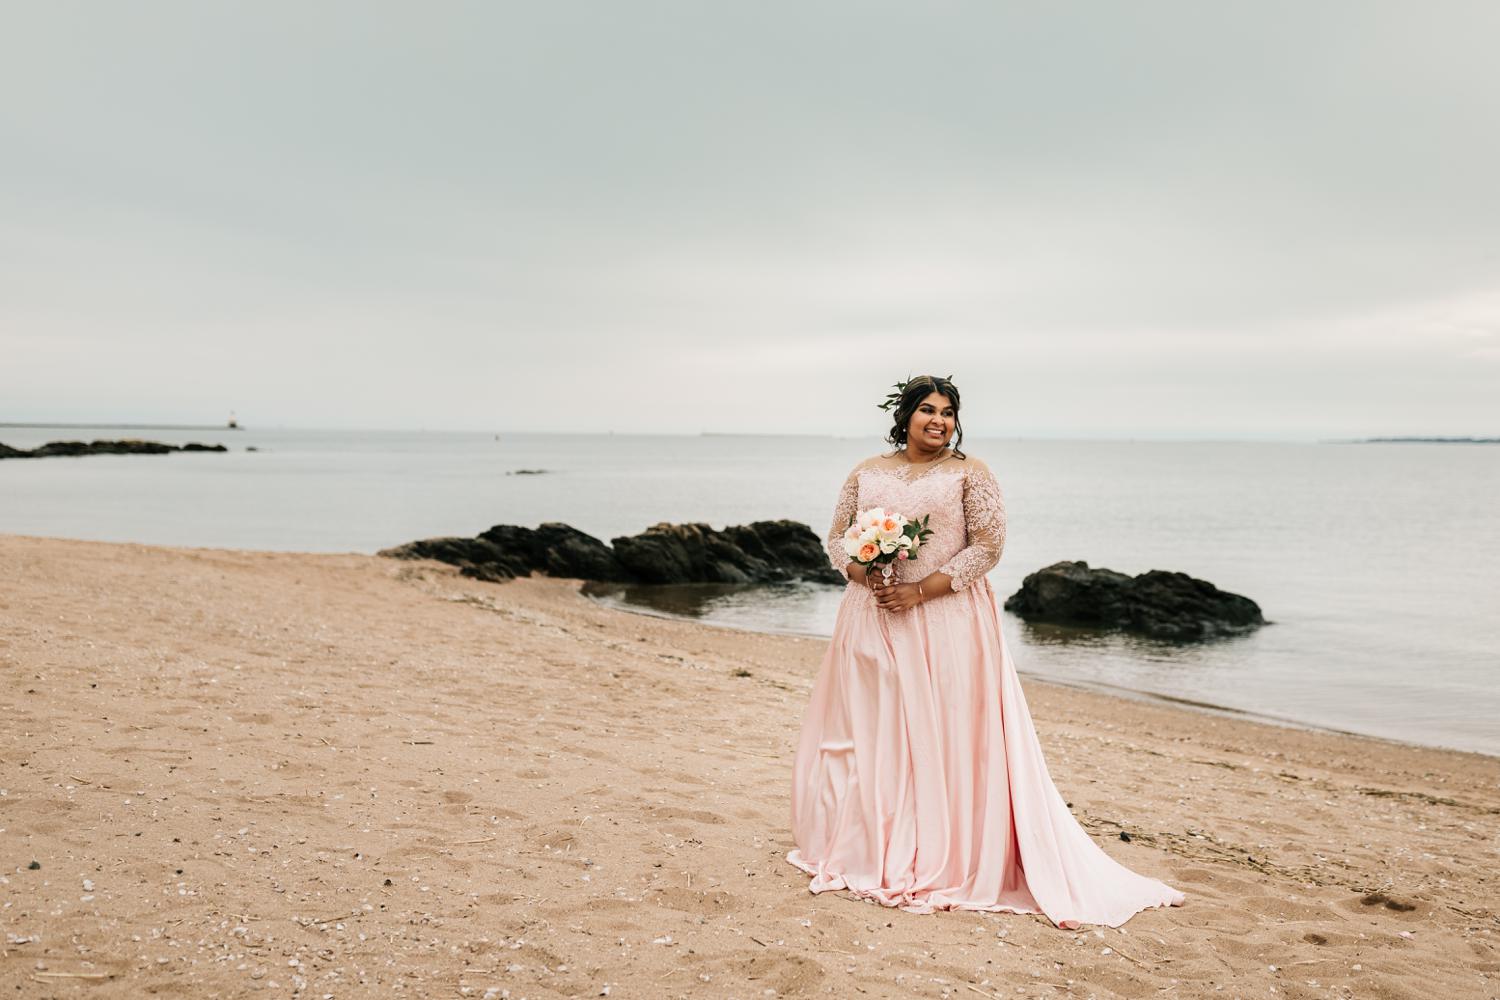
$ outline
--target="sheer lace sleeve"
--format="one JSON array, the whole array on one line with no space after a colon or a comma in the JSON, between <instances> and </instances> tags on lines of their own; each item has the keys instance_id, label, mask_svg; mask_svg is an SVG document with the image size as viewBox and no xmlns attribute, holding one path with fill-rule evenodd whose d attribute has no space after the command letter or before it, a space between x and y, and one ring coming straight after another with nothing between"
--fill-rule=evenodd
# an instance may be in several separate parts
<instances>
[{"instance_id":1,"label":"sheer lace sleeve","mask_svg":"<svg viewBox=\"0 0 1500 1000\"><path fill-rule=\"evenodd\" d=\"M850 559L844 549L843 536L852 519L858 512L858 476L857 470L849 474L840 492L835 506L831 525L826 540L825 548L833 565L845 579L849 579L847 569Z\"/></svg>"},{"instance_id":2,"label":"sheer lace sleeve","mask_svg":"<svg viewBox=\"0 0 1500 1000\"><path fill-rule=\"evenodd\" d=\"M1006 516L1001 488L988 467L975 458L976 466L966 471L962 491L962 501L968 544L937 570L951 576L951 589L956 591L984 577L999 561L1006 536Z\"/></svg>"}]
</instances>

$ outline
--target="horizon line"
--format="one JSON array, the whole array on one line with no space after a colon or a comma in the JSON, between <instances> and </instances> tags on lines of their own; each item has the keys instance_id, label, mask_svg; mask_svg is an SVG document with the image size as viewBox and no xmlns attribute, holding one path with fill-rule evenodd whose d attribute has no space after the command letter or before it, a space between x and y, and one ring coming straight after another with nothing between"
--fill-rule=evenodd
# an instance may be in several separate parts
<instances>
[{"instance_id":1,"label":"horizon line","mask_svg":"<svg viewBox=\"0 0 1500 1000\"><path fill-rule=\"evenodd\" d=\"M47 429L158 430L210 432L291 431L348 433L435 434L464 434L504 436L526 436L717 437L786 437L852 440L880 438L879 433L851 434L792 431L777 432L759 431L754 432L702 430L694 432L589 430L565 431L505 430L462 428L323 427L288 424L245 425L138 422L111 423L24 421L0 421L0 428ZM1117 434L1098 432L1000 434L972 431L969 436L982 440L1112 441L1282 443L1497 443L1500 435L1468 434L1391 434L1341 435L1295 434L1264 436L1242 432L1223 432L1195 435L1157 431Z\"/></svg>"}]
</instances>

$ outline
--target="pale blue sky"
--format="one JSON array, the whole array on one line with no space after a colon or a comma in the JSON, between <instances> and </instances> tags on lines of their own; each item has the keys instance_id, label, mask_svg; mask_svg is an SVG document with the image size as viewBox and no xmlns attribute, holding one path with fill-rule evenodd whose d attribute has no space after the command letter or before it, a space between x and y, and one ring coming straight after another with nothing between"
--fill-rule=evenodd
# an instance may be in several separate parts
<instances>
[{"instance_id":1,"label":"pale blue sky","mask_svg":"<svg viewBox=\"0 0 1500 1000\"><path fill-rule=\"evenodd\" d=\"M1321 436L1500 432L1500 60L1500 4L1486 3L367 3L0 3L0 420L217 422L232 408L256 425L544 430L872 432L887 385L911 371L955 375L970 435Z\"/></svg>"}]
</instances>

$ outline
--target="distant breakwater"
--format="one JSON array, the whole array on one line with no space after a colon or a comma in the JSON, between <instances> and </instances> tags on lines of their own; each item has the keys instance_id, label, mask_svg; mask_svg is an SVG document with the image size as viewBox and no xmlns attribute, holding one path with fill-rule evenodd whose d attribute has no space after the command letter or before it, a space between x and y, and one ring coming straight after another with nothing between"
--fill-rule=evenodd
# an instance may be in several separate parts
<instances>
[{"instance_id":1,"label":"distant breakwater","mask_svg":"<svg viewBox=\"0 0 1500 1000\"><path fill-rule=\"evenodd\" d=\"M175 445L143 440L124 439L120 440L70 441L53 441L30 450L13 448L0 442L0 459L13 459L59 457L76 457L101 454L165 454L175 452L228 452L228 448L221 444L188 443L183 445Z\"/></svg>"}]
</instances>

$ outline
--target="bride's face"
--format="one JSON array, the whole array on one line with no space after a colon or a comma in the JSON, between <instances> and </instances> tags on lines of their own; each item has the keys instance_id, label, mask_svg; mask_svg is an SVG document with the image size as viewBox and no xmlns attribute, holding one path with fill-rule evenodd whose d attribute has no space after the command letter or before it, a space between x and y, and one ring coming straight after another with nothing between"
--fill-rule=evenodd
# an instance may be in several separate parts
<instances>
[{"instance_id":1,"label":"bride's face","mask_svg":"<svg viewBox=\"0 0 1500 1000\"><path fill-rule=\"evenodd\" d=\"M919 403L908 424L907 435L909 444L917 443L923 447L938 449L947 445L956 425L956 413L947 397L940 393L932 392Z\"/></svg>"}]
</instances>

